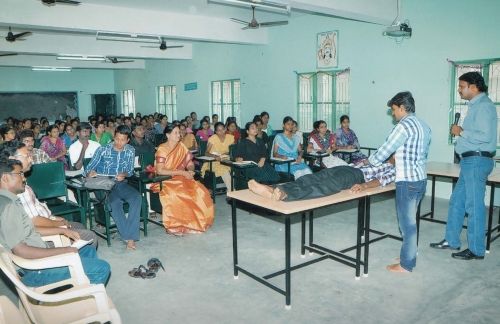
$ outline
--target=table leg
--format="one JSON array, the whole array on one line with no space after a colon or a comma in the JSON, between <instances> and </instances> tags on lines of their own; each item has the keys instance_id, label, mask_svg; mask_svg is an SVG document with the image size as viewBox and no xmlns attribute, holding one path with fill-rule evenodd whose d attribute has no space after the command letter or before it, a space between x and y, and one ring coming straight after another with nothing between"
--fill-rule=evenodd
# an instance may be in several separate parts
<instances>
[{"instance_id":1,"label":"table leg","mask_svg":"<svg viewBox=\"0 0 500 324\"><path fill-rule=\"evenodd\" d=\"M362 238L364 231L364 224L365 210L364 197L358 199L358 211L357 230L356 234L357 234L356 243L356 260L355 275L355 279L358 280L360 279L360 272L361 256L361 252Z\"/></svg>"},{"instance_id":2,"label":"table leg","mask_svg":"<svg viewBox=\"0 0 500 324\"><path fill-rule=\"evenodd\" d=\"M291 261L290 236L290 216L286 214L285 219L285 270L286 302L285 308L290 310L291 306L291 274L290 265Z\"/></svg>"},{"instance_id":3,"label":"table leg","mask_svg":"<svg viewBox=\"0 0 500 324\"><path fill-rule=\"evenodd\" d=\"M364 238L365 236L364 245L364 256L363 260L364 262L364 270L363 275L364 277L368 277L369 254L370 238L370 223L371 215L370 213L371 209L371 205L370 196L366 196L364 202L365 219L364 226Z\"/></svg>"},{"instance_id":4,"label":"table leg","mask_svg":"<svg viewBox=\"0 0 500 324\"><path fill-rule=\"evenodd\" d=\"M310 211L309 216L309 245L310 247L313 243L313 215L312 211Z\"/></svg>"},{"instance_id":5,"label":"table leg","mask_svg":"<svg viewBox=\"0 0 500 324\"><path fill-rule=\"evenodd\" d=\"M417 233L417 247L419 242L419 237L420 221L420 217L419 217L421 213L421 204L423 199L421 199L417 207L416 221Z\"/></svg>"},{"instance_id":6,"label":"table leg","mask_svg":"<svg viewBox=\"0 0 500 324\"><path fill-rule=\"evenodd\" d=\"M492 222L494 206L495 186L496 185L492 182L490 188L491 186L490 195L490 201L488 215L488 226L486 236L487 236L486 249L486 253L489 253L490 248L492 227Z\"/></svg>"},{"instance_id":7,"label":"table leg","mask_svg":"<svg viewBox=\"0 0 500 324\"><path fill-rule=\"evenodd\" d=\"M306 214L304 211L301 215L301 257L305 257L305 237L306 219Z\"/></svg>"},{"instance_id":8,"label":"table leg","mask_svg":"<svg viewBox=\"0 0 500 324\"><path fill-rule=\"evenodd\" d=\"M238 279L238 259L237 238L237 225L236 204L236 200L232 199L231 205L232 217L232 228L233 250L233 263L234 279Z\"/></svg>"},{"instance_id":9,"label":"table leg","mask_svg":"<svg viewBox=\"0 0 500 324\"><path fill-rule=\"evenodd\" d=\"M432 186L431 201L431 205L430 218L434 218L434 214L435 198L435 190L436 180L436 176L432 176ZM421 213L417 214L420 215L420 214Z\"/></svg>"}]
</instances>

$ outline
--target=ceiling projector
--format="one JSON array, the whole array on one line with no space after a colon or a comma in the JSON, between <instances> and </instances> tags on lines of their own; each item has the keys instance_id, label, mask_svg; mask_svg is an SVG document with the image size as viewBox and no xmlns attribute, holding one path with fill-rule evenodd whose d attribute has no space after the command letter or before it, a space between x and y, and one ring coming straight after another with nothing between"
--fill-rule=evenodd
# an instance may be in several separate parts
<instances>
[{"instance_id":1,"label":"ceiling projector","mask_svg":"<svg viewBox=\"0 0 500 324\"><path fill-rule=\"evenodd\" d=\"M404 37L408 38L411 37L412 33L412 28L406 23L399 23L401 24L397 24L387 27L383 33L384 36L397 37Z\"/></svg>"}]
</instances>

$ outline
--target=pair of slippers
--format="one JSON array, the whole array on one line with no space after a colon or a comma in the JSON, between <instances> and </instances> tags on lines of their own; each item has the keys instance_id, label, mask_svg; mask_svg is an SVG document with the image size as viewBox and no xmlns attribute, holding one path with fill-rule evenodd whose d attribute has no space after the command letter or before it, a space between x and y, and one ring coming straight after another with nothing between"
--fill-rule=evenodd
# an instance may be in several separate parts
<instances>
[{"instance_id":1,"label":"pair of slippers","mask_svg":"<svg viewBox=\"0 0 500 324\"><path fill-rule=\"evenodd\" d=\"M143 265L138 266L140 267L134 268L128 272L129 276L134 277L132 278L152 279L156 277L157 271L158 273L160 266L165 272L165 269L163 265L160 260L156 258L153 258L149 260L147 264L147 268Z\"/></svg>"}]
</instances>

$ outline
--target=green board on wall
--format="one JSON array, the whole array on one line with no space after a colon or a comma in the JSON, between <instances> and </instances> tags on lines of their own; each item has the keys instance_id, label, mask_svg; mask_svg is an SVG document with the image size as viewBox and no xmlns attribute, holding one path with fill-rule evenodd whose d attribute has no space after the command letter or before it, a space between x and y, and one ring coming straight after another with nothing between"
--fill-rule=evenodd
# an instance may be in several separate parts
<instances>
[{"instance_id":1,"label":"green board on wall","mask_svg":"<svg viewBox=\"0 0 500 324\"><path fill-rule=\"evenodd\" d=\"M11 117L18 119L33 117L39 118L43 116L53 121L69 115L76 118L78 110L78 99L77 92L0 92L0 122L3 122L6 118Z\"/></svg>"}]
</instances>

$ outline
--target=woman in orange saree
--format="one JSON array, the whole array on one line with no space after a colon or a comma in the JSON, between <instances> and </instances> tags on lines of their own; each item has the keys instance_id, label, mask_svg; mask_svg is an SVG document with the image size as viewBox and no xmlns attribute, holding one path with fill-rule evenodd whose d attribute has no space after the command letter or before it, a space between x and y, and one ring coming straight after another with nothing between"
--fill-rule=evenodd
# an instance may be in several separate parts
<instances>
[{"instance_id":1,"label":"woman in orange saree","mask_svg":"<svg viewBox=\"0 0 500 324\"><path fill-rule=\"evenodd\" d=\"M159 194L162 208L163 223L168 233L174 234L195 233L200 233L205 231L213 224L214 218L214 205L208 190L201 184L194 180L194 167L191 154L184 144L180 142L180 131L178 126L171 128L167 127L164 133L167 137L167 141L159 146L155 156L155 167L157 174L173 176L170 180L162 182L161 190Z\"/></svg>"}]
</instances>

